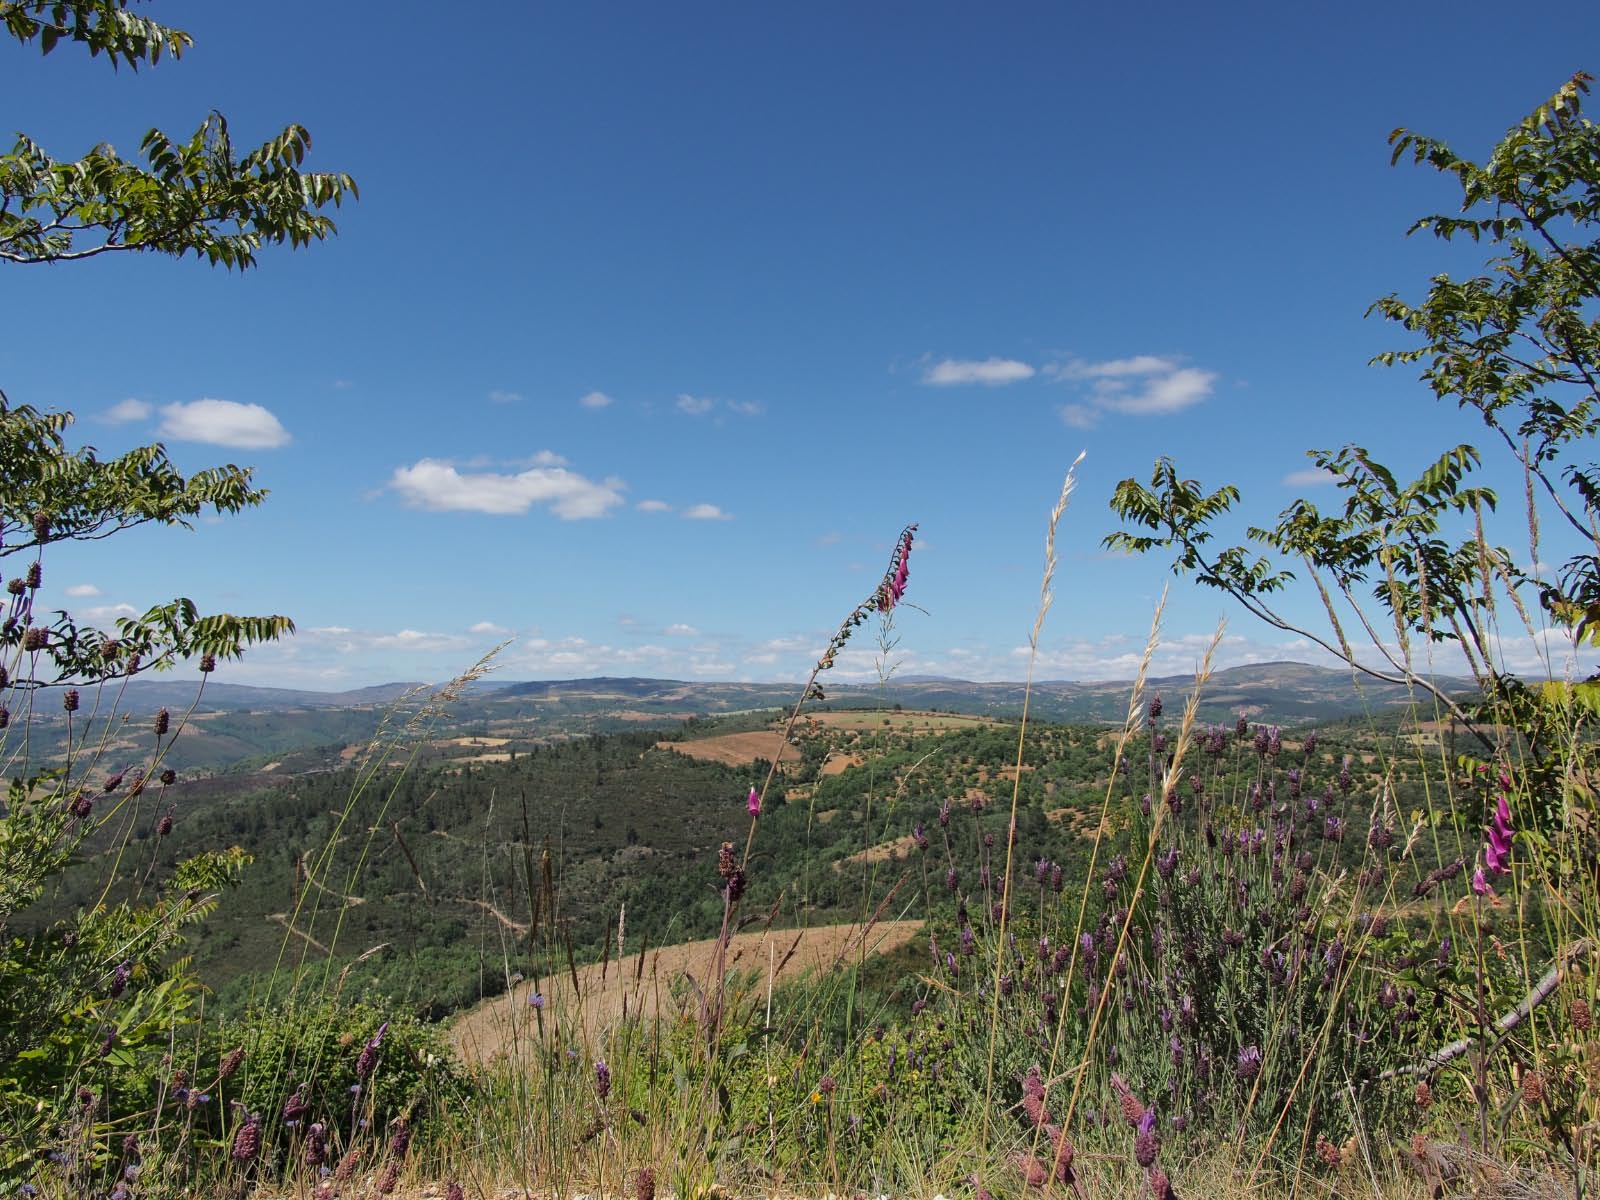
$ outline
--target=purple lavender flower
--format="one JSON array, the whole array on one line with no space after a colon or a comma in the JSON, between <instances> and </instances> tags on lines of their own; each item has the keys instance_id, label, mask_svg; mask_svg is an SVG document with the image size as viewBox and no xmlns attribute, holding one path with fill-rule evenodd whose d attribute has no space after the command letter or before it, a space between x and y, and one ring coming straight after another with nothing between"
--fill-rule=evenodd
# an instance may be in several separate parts
<instances>
[{"instance_id":1,"label":"purple lavender flower","mask_svg":"<svg viewBox=\"0 0 1600 1200\"><path fill-rule=\"evenodd\" d=\"M929 848L929 840L924 826L920 822L914 827L912 835L914 843L917 849L924 852Z\"/></svg>"},{"instance_id":2,"label":"purple lavender flower","mask_svg":"<svg viewBox=\"0 0 1600 1200\"><path fill-rule=\"evenodd\" d=\"M1147 1169L1154 1165L1158 1151L1158 1143L1155 1131L1156 1127L1156 1116L1153 1109L1147 1109L1138 1120L1134 1146L1135 1158L1140 1167Z\"/></svg>"},{"instance_id":3,"label":"purple lavender flower","mask_svg":"<svg viewBox=\"0 0 1600 1200\"><path fill-rule=\"evenodd\" d=\"M370 1075L376 1064L380 1047L390 1025L386 1020L364 1045L358 1056L355 1066L355 1072L358 1080L364 1082Z\"/></svg>"},{"instance_id":4,"label":"purple lavender flower","mask_svg":"<svg viewBox=\"0 0 1600 1200\"><path fill-rule=\"evenodd\" d=\"M120 997L125 990L131 975L131 962L124 961L113 970L111 982L108 988L109 995L113 998Z\"/></svg>"},{"instance_id":5,"label":"purple lavender flower","mask_svg":"<svg viewBox=\"0 0 1600 1200\"><path fill-rule=\"evenodd\" d=\"M612 1081L611 1071L603 1059L598 1059L594 1065L596 1094L602 1100L606 1099L610 1092Z\"/></svg>"},{"instance_id":6,"label":"purple lavender flower","mask_svg":"<svg viewBox=\"0 0 1600 1200\"><path fill-rule=\"evenodd\" d=\"M749 791L747 798L747 812L752 818L760 814L762 805L761 796L757 789L753 785Z\"/></svg>"},{"instance_id":7,"label":"purple lavender flower","mask_svg":"<svg viewBox=\"0 0 1600 1200\"><path fill-rule=\"evenodd\" d=\"M1262 1055L1260 1049L1254 1045L1250 1045L1241 1050L1238 1054L1236 1062L1236 1075L1241 1082L1248 1083L1253 1082L1260 1072L1262 1061Z\"/></svg>"}]
</instances>

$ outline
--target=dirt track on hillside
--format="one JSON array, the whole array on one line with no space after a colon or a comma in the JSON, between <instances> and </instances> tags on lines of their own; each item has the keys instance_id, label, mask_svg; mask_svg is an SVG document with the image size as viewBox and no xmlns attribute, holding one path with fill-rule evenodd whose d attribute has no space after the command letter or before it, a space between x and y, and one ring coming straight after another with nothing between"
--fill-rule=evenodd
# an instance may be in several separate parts
<instances>
[{"instance_id":1,"label":"dirt track on hillside","mask_svg":"<svg viewBox=\"0 0 1600 1200\"><path fill-rule=\"evenodd\" d=\"M673 986L686 975L701 983L712 975L715 941L709 939L650 950L628 956L605 967L595 964L577 969L577 992L565 967L558 978L539 981L544 999L542 1014L546 1039L563 1028L563 1041L584 1040L630 1016L674 1018L680 1013ZM764 991L769 976L787 982L812 969L827 970L861 948L860 926L836 925L804 930L776 930L739 934L732 939L728 953L728 969L757 973ZM533 981L522 981L505 994L462 1015L450 1028L451 1040L467 1062L482 1062L501 1055L531 1050L539 1044L540 1015L528 1002ZM889 953L910 941L922 927L922 921L883 921L867 928L865 943L868 953Z\"/></svg>"}]
</instances>

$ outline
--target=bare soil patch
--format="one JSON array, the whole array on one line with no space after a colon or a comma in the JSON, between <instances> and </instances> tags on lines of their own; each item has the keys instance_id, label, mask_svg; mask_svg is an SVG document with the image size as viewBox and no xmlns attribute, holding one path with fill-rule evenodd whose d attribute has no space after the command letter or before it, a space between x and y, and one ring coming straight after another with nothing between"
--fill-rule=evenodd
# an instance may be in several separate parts
<instances>
[{"instance_id":1,"label":"bare soil patch","mask_svg":"<svg viewBox=\"0 0 1600 1200\"><path fill-rule=\"evenodd\" d=\"M707 939L633 954L605 965L593 964L576 970L576 991L570 971L539 981L544 1007L536 1010L528 1001L535 981L518 982L507 994L483 1004L458 1018L448 1031L453 1044L468 1062L483 1062L499 1056L531 1052L540 1045L541 1019L545 1039L557 1034L591 1036L629 1016L672 1019L680 1014L679 993L692 1009L695 991L679 984L686 974L703 987L715 971L715 939ZM922 921L886 921L871 926L837 925L803 930L773 930L740 934L730 940L727 958L728 970L756 972L763 992L769 981L796 979L811 970L829 970L862 948L873 954L893 952L918 934Z\"/></svg>"},{"instance_id":2,"label":"bare soil patch","mask_svg":"<svg viewBox=\"0 0 1600 1200\"><path fill-rule=\"evenodd\" d=\"M825 776L835 776L840 775L850 768L865 765L865 758L861 755L830 752L820 769L820 775Z\"/></svg>"},{"instance_id":3,"label":"bare soil patch","mask_svg":"<svg viewBox=\"0 0 1600 1200\"><path fill-rule=\"evenodd\" d=\"M658 748L667 749L698 760L715 762L729 766L747 765L759 759L793 762L799 760L799 751L784 740L780 731L773 730L719 735L679 742L665 741L657 743Z\"/></svg>"}]
</instances>

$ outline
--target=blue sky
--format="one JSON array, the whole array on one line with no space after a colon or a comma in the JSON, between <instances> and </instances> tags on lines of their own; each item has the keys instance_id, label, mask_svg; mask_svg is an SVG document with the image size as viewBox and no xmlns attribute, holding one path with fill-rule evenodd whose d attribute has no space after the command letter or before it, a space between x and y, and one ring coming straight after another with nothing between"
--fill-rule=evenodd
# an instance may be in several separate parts
<instances>
[{"instance_id":1,"label":"blue sky","mask_svg":"<svg viewBox=\"0 0 1600 1200\"><path fill-rule=\"evenodd\" d=\"M840 617L872 586L903 523L921 523L897 654L903 671L1020 679L1038 591L1045 521L1069 462L1088 451L1061 533L1057 599L1042 642L1042 677L1126 677L1166 577L1163 563L1103 555L1111 487L1165 452L1206 483L1238 482L1257 520L1306 491L1304 449L1360 441L1401 470L1481 430L1432 400L1410 375L1364 365L1398 334L1362 315L1391 290L1418 297L1435 271L1471 268L1471 255L1402 234L1415 216L1452 205L1448 182L1421 168L1388 166L1387 133L1398 124L1443 137L1475 156L1591 58L1600 17L1567 11L1559 38L1512 21L1504 5L625 4L452 7L411 3L232 6L157 0L143 10L196 36L191 53L134 74L74 55L0 46L5 121L66 158L105 140L132 154L147 126L186 134L214 107L251 145L295 120L313 133L312 167L350 172L362 188L332 243L271 253L248 275L136 256L0 272L11 334L0 345L0 383L13 401L76 412L78 437L108 452L160 438L186 470L226 460L253 465L272 496L263 509L189 532L149 530L49 558L46 601L106 617L185 593L207 610L288 613L302 633L221 672L231 681L328 688L448 676L506 635L500 670L510 678L612 674L759 679L800 676ZM1179 581L1168 608L1162 666L1185 669L1221 615L1232 620L1223 661L1310 655L1212 595ZM839 674L872 673L867 638Z\"/></svg>"}]
</instances>

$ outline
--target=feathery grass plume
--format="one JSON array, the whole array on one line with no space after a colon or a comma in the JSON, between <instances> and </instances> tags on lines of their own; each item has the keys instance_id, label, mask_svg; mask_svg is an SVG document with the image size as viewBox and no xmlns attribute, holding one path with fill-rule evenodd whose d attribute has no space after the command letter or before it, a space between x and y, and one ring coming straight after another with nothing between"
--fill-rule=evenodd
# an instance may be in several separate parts
<instances>
[{"instance_id":1,"label":"feathery grass plume","mask_svg":"<svg viewBox=\"0 0 1600 1200\"><path fill-rule=\"evenodd\" d=\"M1067 507L1076 482L1075 473L1087 453L1081 451L1066 471L1057 502L1049 514L1045 544L1044 566L1041 578L1039 604L1029 638L1029 655L1018 734L1016 758L1000 901L996 957L993 975L990 1036L986 1061L984 1096L982 1107L982 1137L987 1142L993 1098L995 1056L998 1036L999 980L1003 972L1003 952L1008 922L1025 736L1040 634L1047 614L1054 601L1053 583L1057 567L1056 540L1059 522Z\"/></svg>"}]
</instances>

